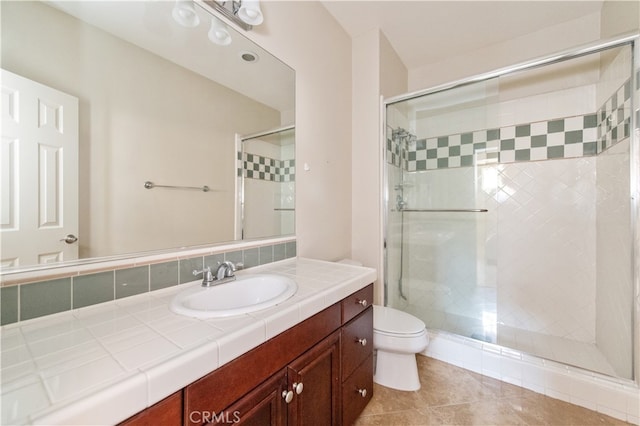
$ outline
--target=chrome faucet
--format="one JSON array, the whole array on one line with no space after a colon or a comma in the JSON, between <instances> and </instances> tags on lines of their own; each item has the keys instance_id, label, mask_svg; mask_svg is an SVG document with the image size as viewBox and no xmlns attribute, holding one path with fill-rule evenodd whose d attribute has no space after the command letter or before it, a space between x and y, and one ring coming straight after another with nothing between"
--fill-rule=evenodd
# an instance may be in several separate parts
<instances>
[{"instance_id":1,"label":"chrome faucet","mask_svg":"<svg viewBox=\"0 0 640 426\"><path fill-rule=\"evenodd\" d=\"M201 274L203 274L202 287L209 287L229 282L234 280L237 278L234 274L238 269L242 269L243 265L242 263L235 264L230 261L226 261L222 262L218 262L218 266L214 274L209 266L200 271L196 270L192 271L194 276Z\"/></svg>"},{"instance_id":2,"label":"chrome faucet","mask_svg":"<svg viewBox=\"0 0 640 426\"><path fill-rule=\"evenodd\" d=\"M192 273L195 276L202 274L203 276L202 286L210 286L213 281L214 281L214 277L210 267L208 266L200 270L193 270Z\"/></svg>"}]
</instances>

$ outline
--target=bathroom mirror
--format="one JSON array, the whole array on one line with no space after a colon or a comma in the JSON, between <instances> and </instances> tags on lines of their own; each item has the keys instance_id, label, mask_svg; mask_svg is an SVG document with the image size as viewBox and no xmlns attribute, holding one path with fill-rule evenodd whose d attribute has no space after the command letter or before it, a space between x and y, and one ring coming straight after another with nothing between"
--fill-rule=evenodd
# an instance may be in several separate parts
<instances>
[{"instance_id":1,"label":"bathroom mirror","mask_svg":"<svg viewBox=\"0 0 640 426\"><path fill-rule=\"evenodd\" d=\"M242 137L294 125L295 71L227 25L231 43L227 45L214 44L214 16L204 2L194 2L197 24L177 22L174 1L50 1L1 1L2 128L1 184L2 220L2 274L89 261L233 241L243 236L237 225L242 205L238 200L245 173L239 141ZM293 233L293 222L260 237L271 237Z\"/></svg>"}]
</instances>

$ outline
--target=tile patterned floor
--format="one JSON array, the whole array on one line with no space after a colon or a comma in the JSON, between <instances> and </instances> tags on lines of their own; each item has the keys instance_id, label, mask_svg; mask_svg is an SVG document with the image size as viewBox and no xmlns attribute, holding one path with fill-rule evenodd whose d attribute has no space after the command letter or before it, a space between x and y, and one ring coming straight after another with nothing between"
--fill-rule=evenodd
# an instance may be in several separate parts
<instances>
[{"instance_id":1,"label":"tile patterned floor","mask_svg":"<svg viewBox=\"0 0 640 426\"><path fill-rule=\"evenodd\" d=\"M415 392L398 391L374 384L374 397L356 423L355 426L370 425L506 425L541 425L560 426L573 425L577 426L598 425L629 425L627 423L599 413L561 401L460 368L428 357L418 356L418 367L421 378L422 388Z\"/></svg>"}]
</instances>

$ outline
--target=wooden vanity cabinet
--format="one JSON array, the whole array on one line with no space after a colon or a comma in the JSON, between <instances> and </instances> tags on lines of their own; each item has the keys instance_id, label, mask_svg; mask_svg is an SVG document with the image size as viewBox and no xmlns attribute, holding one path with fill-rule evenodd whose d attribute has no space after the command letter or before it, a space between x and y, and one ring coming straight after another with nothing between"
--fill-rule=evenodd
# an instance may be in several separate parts
<instances>
[{"instance_id":1,"label":"wooden vanity cabinet","mask_svg":"<svg viewBox=\"0 0 640 426\"><path fill-rule=\"evenodd\" d=\"M144 426L163 425L170 426L182 424L183 408L183 402L182 389L161 401L148 408L119 424L122 426Z\"/></svg>"},{"instance_id":2,"label":"wooden vanity cabinet","mask_svg":"<svg viewBox=\"0 0 640 426\"><path fill-rule=\"evenodd\" d=\"M129 425L157 424L170 425L210 425L229 424L290 426L297 425L351 425L372 397L373 361L372 352L373 324L373 311L371 306L373 284L366 287L251 350L189 385L179 392L136 415L123 423ZM170 405L172 415L166 422L158 423L159 415ZM175 414L176 408L183 415L179 420ZM153 423L139 423L146 419Z\"/></svg>"},{"instance_id":3,"label":"wooden vanity cabinet","mask_svg":"<svg viewBox=\"0 0 640 426\"><path fill-rule=\"evenodd\" d=\"M373 286L368 286L346 298L342 302L343 323L341 341L342 371L341 375L342 387L341 391L342 397L342 424L346 426L352 424L358 417L372 398L373 390L373 309L371 305L373 296Z\"/></svg>"},{"instance_id":4,"label":"wooden vanity cabinet","mask_svg":"<svg viewBox=\"0 0 640 426\"><path fill-rule=\"evenodd\" d=\"M299 357L286 367L230 406L216 413L217 420L208 424L219 424L225 421L243 425L271 425L275 426L296 425L334 425L340 422L340 332L336 331ZM192 415L191 421L197 416Z\"/></svg>"}]
</instances>

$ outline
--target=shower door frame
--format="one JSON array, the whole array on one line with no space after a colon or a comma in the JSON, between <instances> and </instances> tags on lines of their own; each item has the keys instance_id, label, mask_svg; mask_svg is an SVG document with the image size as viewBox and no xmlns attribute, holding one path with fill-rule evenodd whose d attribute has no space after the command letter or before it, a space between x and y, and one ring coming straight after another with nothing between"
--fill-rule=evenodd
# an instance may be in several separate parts
<instances>
[{"instance_id":1,"label":"shower door frame","mask_svg":"<svg viewBox=\"0 0 640 426\"><path fill-rule=\"evenodd\" d=\"M386 143L387 121L387 107L397 103L485 81L521 71L533 69L628 45L631 49L632 61L631 89L630 152L630 210L632 240L631 245L631 269L632 285L634 293L632 297L632 357L633 361L632 372L633 380L616 377L617 380L628 381L640 387L640 352L637 348L640 343L640 274L640 104L639 96L640 86L634 71L640 70L640 33L633 32L566 50L485 73L401 95L383 99L381 103L381 124L382 169L381 191L382 195L382 210L381 214L383 221L382 231L383 287L383 303L386 307L388 299L388 252L387 243L389 219L389 197L388 182L389 176ZM463 336L458 336L463 339L474 340ZM599 374L589 370L585 370L592 374Z\"/></svg>"}]
</instances>

